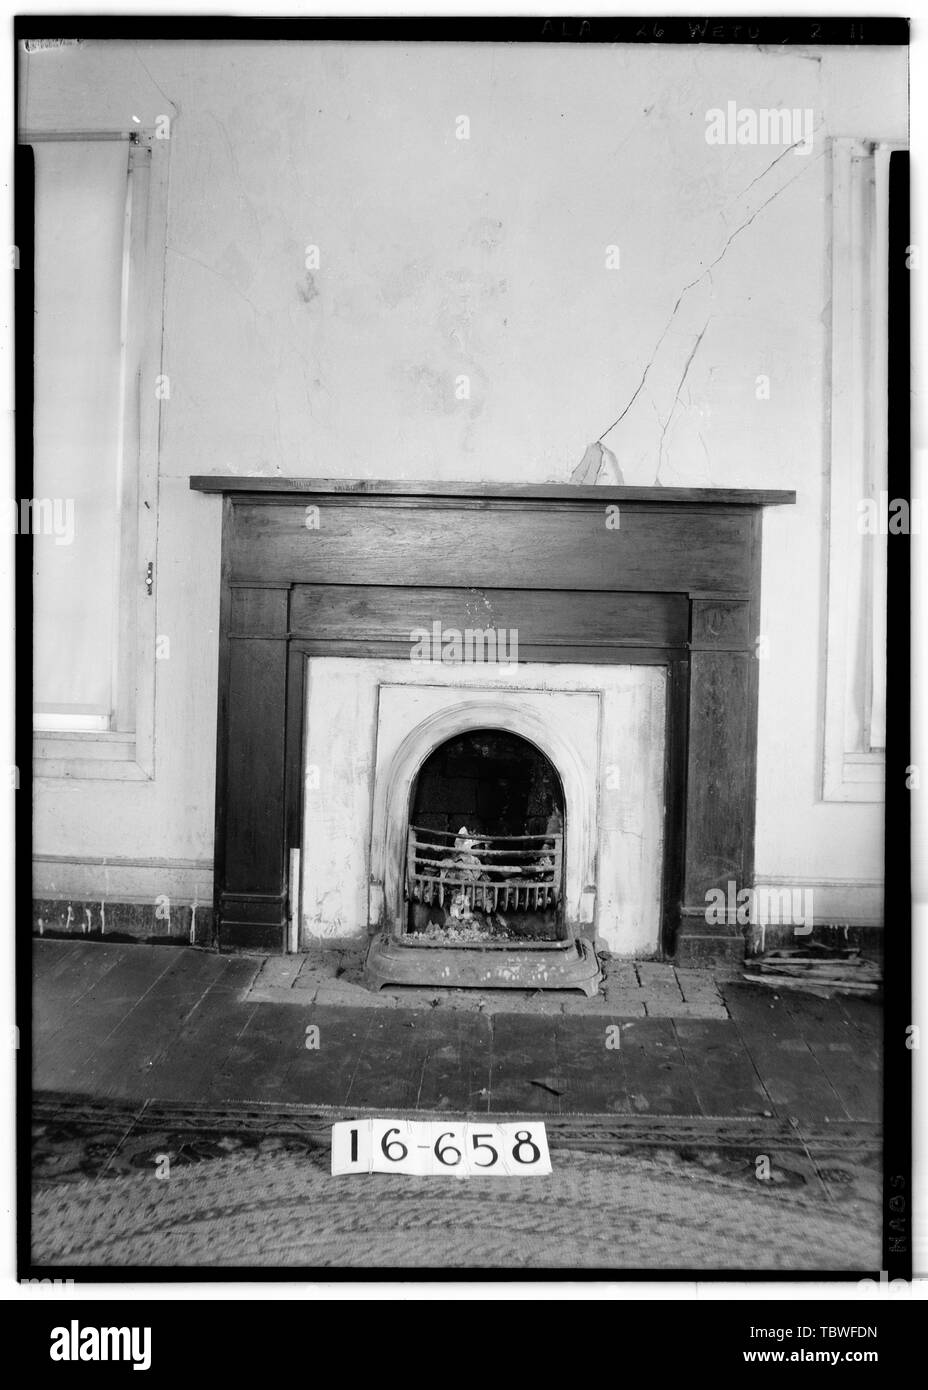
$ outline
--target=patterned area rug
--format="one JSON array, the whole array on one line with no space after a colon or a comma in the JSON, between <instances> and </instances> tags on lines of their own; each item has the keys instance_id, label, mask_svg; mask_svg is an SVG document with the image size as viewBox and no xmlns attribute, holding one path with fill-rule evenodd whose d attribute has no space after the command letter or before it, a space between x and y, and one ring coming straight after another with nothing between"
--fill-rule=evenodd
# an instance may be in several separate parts
<instances>
[{"instance_id":1,"label":"patterned area rug","mask_svg":"<svg viewBox=\"0 0 928 1390\"><path fill-rule=\"evenodd\" d=\"M360 1112L310 1112L294 1107L124 1106L47 1097L34 1106L33 1262L40 1267L354 1268L654 1271L787 1271L872 1273L880 1268L880 1136L878 1126L853 1124L823 1126L814 1133L780 1120L560 1116L546 1119L554 1172L549 1178L482 1180L380 1175L331 1178L328 1134L334 1121Z\"/></svg>"}]
</instances>

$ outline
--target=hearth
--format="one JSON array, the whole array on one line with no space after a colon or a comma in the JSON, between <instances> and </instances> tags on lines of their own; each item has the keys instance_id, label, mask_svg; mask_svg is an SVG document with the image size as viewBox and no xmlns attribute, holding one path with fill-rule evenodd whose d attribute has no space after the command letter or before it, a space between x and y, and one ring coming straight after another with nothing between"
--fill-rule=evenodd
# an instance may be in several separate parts
<instances>
[{"instance_id":1,"label":"hearth","mask_svg":"<svg viewBox=\"0 0 928 1390\"><path fill-rule=\"evenodd\" d=\"M370 938L370 981L595 987L597 942L619 955L698 963L741 958L744 943L736 923L706 924L706 893L713 888L752 884L761 508L795 500L791 492L193 478L193 488L224 494L215 863L216 918L221 946L290 948ZM466 640L442 661L446 633L476 634L500 663L470 659ZM438 630L444 640L423 663L421 634Z\"/></svg>"}]
</instances>

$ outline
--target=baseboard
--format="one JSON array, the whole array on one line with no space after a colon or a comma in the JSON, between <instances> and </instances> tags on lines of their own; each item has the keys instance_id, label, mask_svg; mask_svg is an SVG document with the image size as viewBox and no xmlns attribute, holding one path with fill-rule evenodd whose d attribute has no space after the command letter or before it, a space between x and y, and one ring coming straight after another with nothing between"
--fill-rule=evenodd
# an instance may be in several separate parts
<instances>
[{"instance_id":1,"label":"baseboard","mask_svg":"<svg viewBox=\"0 0 928 1390\"><path fill-rule=\"evenodd\" d=\"M743 936L703 935L681 933L677 938L676 949L671 959L672 964L680 968L711 969L716 973L733 974L739 973L745 961L745 942Z\"/></svg>"},{"instance_id":2,"label":"baseboard","mask_svg":"<svg viewBox=\"0 0 928 1390\"><path fill-rule=\"evenodd\" d=\"M754 879L755 891L762 896L766 895L774 905L785 892L797 901L807 919L818 923L870 928L883 920L884 884L876 880L855 880L786 876L756 872Z\"/></svg>"},{"instance_id":3,"label":"baseboard","mask_svg":"<svg viewBox=\"0 0 928 1390\"><path fill-rule=\"evenodd\" d=\"M712 927L706 925L701 915L684 909L674 951L670 958L674 965L739 973L745 962L769 950L786 948L801 949L811 943L833 947L857 949L866 957L881 964L883 957L884 929L880 921L818 921L805 926L778 922L736 924L734 920Z\"/></svg>"},{"instance_id":4,"label":"baseboard","mask_svg":"<svg viewBox=\"0 0 928 1390\"><path fill-rule=\"evenodd\" d=\"M833 947L857 949L865 956L876 961L882 961L884 949L884 927L876 923L818 923L813 925L811 932L799 935L793 926L776 924L752 925L746 939L747 957L760 955L765 951L788 948L799 949L812 943Z\"/></svg>"},{"instance_id":5,"label":"baseboard","mask_svg":"<svg viewBox=\"0 0 928 1390\"><path fill-rule=\"evenodd\" d=\"M73 897L34 897L32 904L33 933L40 936L129 940L208 946L217 944L212 904L171 901L165 897L157 901L136 901ZM672 960L676 966L738 973L745 961L767 950L803 946L812 943L859 949L868 959L883 960L884 927L876 922L815 923L808 932L789 924L750 924L742 928L731 925L707 930L703 921L684 915ZM281 925L250 922L224 923L222 946L226 949L284 951ZM302 940L302 951L341 949L366 945L366 937L334 940Z\"/></svg>"},{"instance_id":6,"label":"baseboard","mask_svg":"<svg viewBox=\"0 0 928 1390\"><path fill-rule=\"evenodd\" d=\"M206 946L214 944L213 905L169 902L138 902L73 899L34 898L32 904L33 934L41 936L157 942Z\"/></svg>"}]
</instances>

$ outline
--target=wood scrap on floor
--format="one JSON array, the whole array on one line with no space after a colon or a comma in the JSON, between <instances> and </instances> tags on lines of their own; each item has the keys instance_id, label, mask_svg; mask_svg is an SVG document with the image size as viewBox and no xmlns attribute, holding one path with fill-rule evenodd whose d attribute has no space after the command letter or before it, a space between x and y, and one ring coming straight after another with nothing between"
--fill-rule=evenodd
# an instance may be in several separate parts
<instances>
[{"instance_id":1,"label":"wood scrap on floor","mask_svg":"<svg viewBox=\"0 0 928 1390\"><path fill-rule=\"evenodd\" d=\"M742 977L747 981L780 990L805 992L821 998L830 998L836 993L855 995L874 995L880 990L882 979L880 968L873 962L863 958L858 949L829 947L818 943L811 943L805 948L774 948L752 961Z\"/></svg>"}]
</instances>

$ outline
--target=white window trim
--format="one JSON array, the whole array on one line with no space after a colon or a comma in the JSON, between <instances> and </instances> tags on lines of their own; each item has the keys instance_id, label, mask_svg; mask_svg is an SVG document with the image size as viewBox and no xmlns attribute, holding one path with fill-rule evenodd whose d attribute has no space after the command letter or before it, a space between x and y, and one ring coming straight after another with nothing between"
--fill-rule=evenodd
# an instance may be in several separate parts
<instances>
[{"instance_id":1,"label":"white window trim","mask_svg":"<svg viewBox=\"0 0 928 1390\"><path fill-rule=\"evenodd\" d=\"M107 715L99 714L82 713L71 711L64 713L54 713L39 711L33 713L33 732L56 733L65 731L76 732L109 732Z\"/></svg>"},{"instance_id":2,"label":"white window trim","mask_svg":"<svg viewBox=\"0 0 928 1390\"><path fill-rule=\"evenodd\" d=\"M117 642L115 650L116 729L101 731L75 729L33 730L34 775L39 777L147 781L155 777L155 653L157 630L157 594L158 456L161 402L154 389L162 368L165 260L167 235L169 139L157 139L153 129L141 128L135 132L34 130L21 132L21 142L121 139L130 140L129 159L131 210L123 368L120 475L123 521L115 615L118 635L132 631L134 640ZM151 564L152 592L146 583Z\"/></svg>"},{"instance_id":3,"label":"white window trim","mask_svg":"<svg viewBox=\"0 0 928 1390\"><path fill-rule=\"evenodd\" d=\"M904 144L837 137L831 141L832 181L832 264L830 478L828 501L828 564L822 795L824 801L881 802L885 795L885 750L876 746L885 736L885 537L862 534L858 524L858 503L865 498L879 499L886 487L887 209L889 155ZM866 610L862 629L854 594L861 595ZM855 665L854 653L861 641L866 649ZM854 740L848 729L856 723L862 735Z\"/></svg>"}]
</instances>

